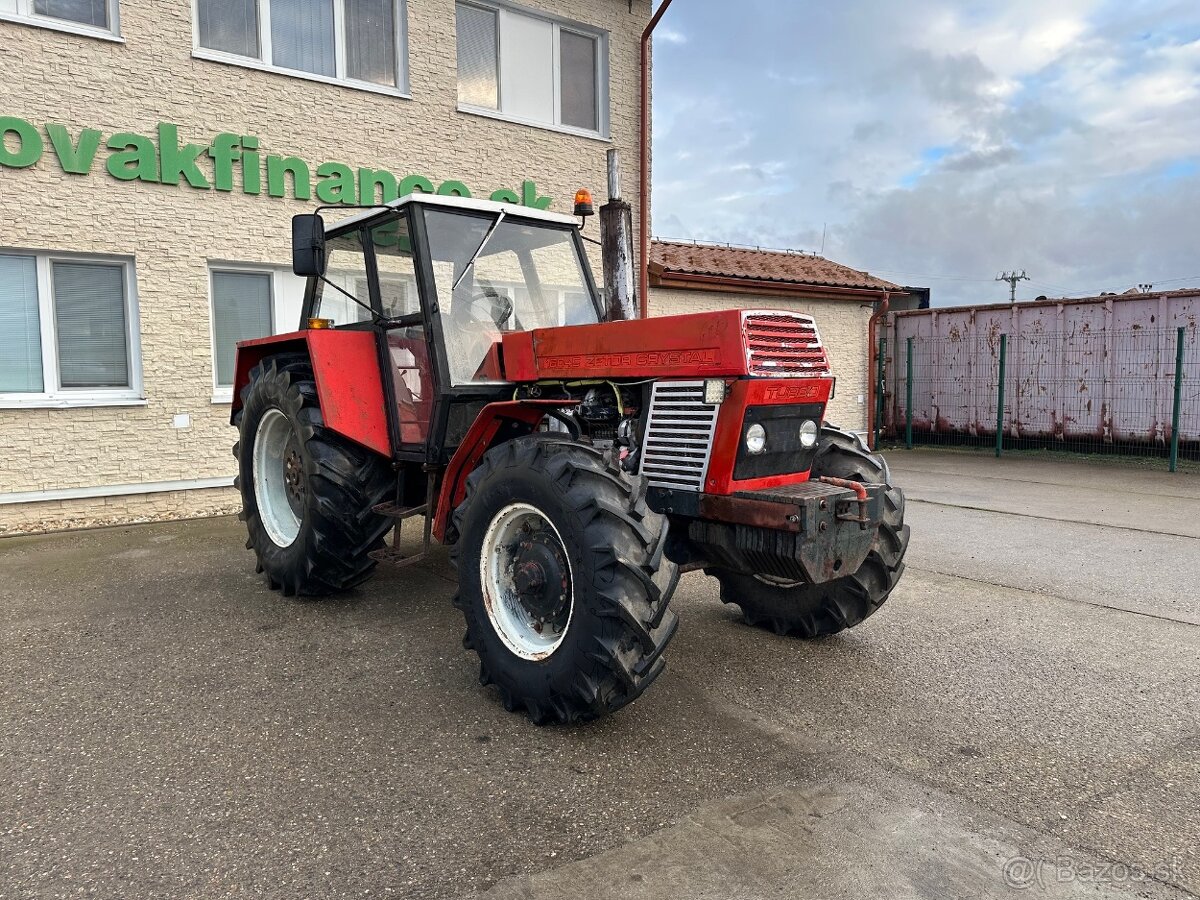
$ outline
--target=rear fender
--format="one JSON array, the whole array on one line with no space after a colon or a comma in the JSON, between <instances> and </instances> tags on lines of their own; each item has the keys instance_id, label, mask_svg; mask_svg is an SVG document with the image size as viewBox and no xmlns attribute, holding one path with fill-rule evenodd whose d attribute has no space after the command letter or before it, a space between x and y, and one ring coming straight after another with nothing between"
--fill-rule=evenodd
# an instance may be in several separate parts
<instances>
[{"instance_id":1,"label":"rear fender","mask_svg":"<svg viewBox=\"0 0 1200 900\"><path fill-rule=\"evenodd\" d=\"M524 400L491 403L484 407L459 446L447 467L439 491L437 505L434 512L433 533L439 542L444 542L453 511L465 498L467 478L491 448L514 438L529 434L550 411L573 405L559 400Z\"/></svg>"},{"instance_id":2,"label":"rear fender","mask_svg":"<svg viewBox=\"0 0 1200 900\"><path fill-rule=\"evenodd\" d=\"M241 393L249 381L250 371L265 358L282 353L302 353L308 356L313 368L321 411L325 427L354 442L390 458L392 451L375 332L366 330L319 329L296 332L238 343L230 423L242 406Z\"/></svg>"}]
</instances>

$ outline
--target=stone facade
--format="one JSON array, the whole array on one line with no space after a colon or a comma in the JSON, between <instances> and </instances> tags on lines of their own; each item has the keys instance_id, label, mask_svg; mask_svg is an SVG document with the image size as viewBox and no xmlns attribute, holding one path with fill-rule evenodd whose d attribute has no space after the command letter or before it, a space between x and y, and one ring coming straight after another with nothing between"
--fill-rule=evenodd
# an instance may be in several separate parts
<instances>
[{"instance_id":1,"label":"stone facade","mask_svg":"<svg viewBox=\"0 0 1200 900\"><path fill-rule=\"evenodd\" d=\"M6 214L0 249L109 254L134 260L144 404L77 408L0 408L0 530L28 530L78 522L223 512L236 507L231 490L176 492L36 503L3 503L5 494L233 477L228 404L214 403L209 288L210 262L288 265L291 215L312 209L316 201L268 197L265 183L259 196L169 184L120 181L106 172L104 143L86 175L67 173L52 150L45 124L61 124L74 142L84 129L155 136L160 122L178 125L180 141L206 144L222 132L258 137L262 155L297 156L314 166L330 160L392 172L398 180L417 172L437 184L453 178L484 198L504 187L520 194L526 179L560 211L568 211L576 188L586 184L602 197L608 147L620 149L628 198L637 205L638 41L650 14L650 0L554 0L521 0L523 5L605 30L609 36L609 142L457 111L455 7L452 0L408 0L408 99L197 58L193 54L193 8L188 0L120 0L121 41L112 41L0 20L0 69L5 73L0 115L34 123L46 150L36 166L0 169Z\"/></svg>"},{"instance_id":2,"label":"stone facade","mask_svg":"<svg viewBox=\"0 0 1200 900\"><path fill-rule=\"evenodd\" d=\"M807 314L814 317L837 381L836 395L826 412L829 421L846 429L865 432L867 425L867 331L874 304L866 301L847 299L810 299L672 288L656 288L651 291L650 309L651 315L669 315L734 308L780 309Z\"/></svg>"}]
</instances>

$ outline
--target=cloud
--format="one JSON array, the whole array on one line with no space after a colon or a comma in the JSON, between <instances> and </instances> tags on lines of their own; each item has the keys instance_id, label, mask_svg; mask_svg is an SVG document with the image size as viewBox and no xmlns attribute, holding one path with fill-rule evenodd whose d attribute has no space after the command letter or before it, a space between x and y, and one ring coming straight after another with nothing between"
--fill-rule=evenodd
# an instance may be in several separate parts
<instances>
[{"instance_id":1,"label":"cloud","mask_svg":"<svg viewBox=\"0 0 1200 900\"><path fill-rule=\"evenodd\" d=\"M951 0L861 0L854 4L797 5L743 0L735 17L720 0L694 0L669 12L670 26L687 35L688 46L660 44L655 59L655 221L689 237L813 250L828 223L827 255L859 268L924 274L937 303L996 300L1003 287L991 281L1000 269L1025 268L1036 278L1028 290L1050 294L1111 289L1198 272L1188 216L1200 195L1200 5L1176 0L1149 0L1133 5L1114 0L985 0L967 5Z\"/></svg>"}]
</instances>

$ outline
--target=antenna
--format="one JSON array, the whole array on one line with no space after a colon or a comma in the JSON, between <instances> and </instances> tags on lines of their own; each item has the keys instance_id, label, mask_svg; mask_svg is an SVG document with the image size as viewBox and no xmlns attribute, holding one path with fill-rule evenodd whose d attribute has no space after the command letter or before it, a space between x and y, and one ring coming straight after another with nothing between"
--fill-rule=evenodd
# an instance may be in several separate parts
<instances>
[{"instance_id":1,"label":"antenna","mask_svg":"<svg viewBox=\"0 0 1200 900\"><path fill-rule=\"evenodd\" d=\"M1019 274L1014 270L1011 272L1004 272L994 280L1010 283L1010 303L1016 303L1015 294L1017 283L1024 280L1031 280L1023 269Z\"/></svg>"},{"instance_id":2,"label":"antenna","mask_svg":"<svg viewBox=\"0 0 1200 900\"><path fill-rule=\"evenodd\" d=\"M823 229L821 245L820 251L819 255L823 257L824 253L825 246L827 233L827 223L823 223Z\"/></svg>"}]
</instances>

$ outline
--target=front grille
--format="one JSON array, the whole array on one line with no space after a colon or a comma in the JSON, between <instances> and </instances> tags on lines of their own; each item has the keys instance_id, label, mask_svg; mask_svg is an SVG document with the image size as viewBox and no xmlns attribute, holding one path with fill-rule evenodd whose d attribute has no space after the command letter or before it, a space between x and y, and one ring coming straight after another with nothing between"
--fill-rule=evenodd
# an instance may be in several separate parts
<instances>
[{"instance_id":1,"label":"front grille","mask_svg":"<svg viewBox=\"0 0 1200 900\"><path fill-rule=\"evenodd\" d=\"M649 411L642 447L639 474L645 476L650 484L659 487L702 490L712 447L718 407L704 402L704 381L658 381L653 386Z\"/></svg>"},{"instance_id":2,"label":"front grille","mask_svg":"<svg viewBox=\"0 0 1200 900\"><path fill-rule=\"evenodd\" d=\"M775 377L826 377L830 372L827 356L814 321L811 317L792 313L747 313L743 320L743 330L746 343L748 368L751 375Z\"/></svg>"}]
</instances>

